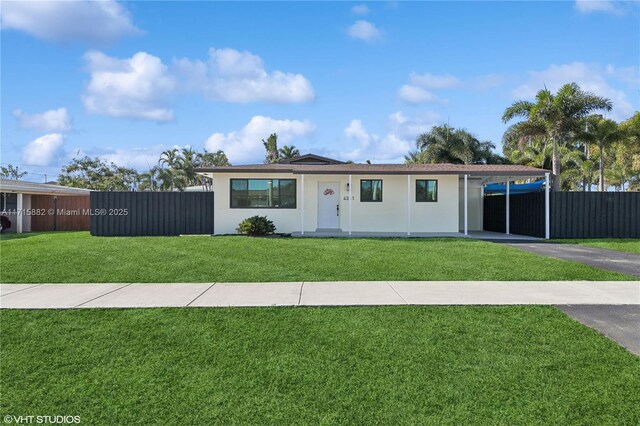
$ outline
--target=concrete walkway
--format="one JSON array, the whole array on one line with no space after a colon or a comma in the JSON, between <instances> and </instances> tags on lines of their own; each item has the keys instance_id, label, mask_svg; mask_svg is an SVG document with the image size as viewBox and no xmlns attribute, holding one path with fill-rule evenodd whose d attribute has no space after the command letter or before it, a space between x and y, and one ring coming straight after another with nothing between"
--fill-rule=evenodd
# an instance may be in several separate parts
<instances>
[{"instance_id":1,"label":"concrete walkway","mask_svg":"<svg viewBox=\"0 0 640 426\"><path fill-rule=\"evenodd\" d=\"M378 281L374 282L323 282L154 284L0 284L0 308L9 309L126 308L165 307L287 306L341 306L364 305L524 305L528 304L559 305L640 305L640 281L615 282L575 281L460 281L394 282Z\"/></svg>"},{"instance_id":2,"label":"concrete walkway","mask_svg":"<svg viewBox=\"0 0 640 426\"><path fill-rule=\"evenodd\" d=\"M537 254L560 259L573 261L593 266L610 271L623 273L631 276L640 277L640 254L596 248L587 246L572 244L550 243L524 242L515 243L506 241L504 243L513 247Z\"/></svg>"}]
</instances>

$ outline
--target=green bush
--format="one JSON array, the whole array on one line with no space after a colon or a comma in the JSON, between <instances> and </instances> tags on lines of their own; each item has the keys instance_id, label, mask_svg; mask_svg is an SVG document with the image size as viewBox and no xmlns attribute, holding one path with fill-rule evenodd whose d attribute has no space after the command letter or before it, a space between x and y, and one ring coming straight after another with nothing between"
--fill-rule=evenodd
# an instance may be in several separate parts
<instances>
[{"instance_id":1,"label":"green bush","mask_svg":"<svg viewBox=\"0 0 640 426\"><path fill-rule=\"evenodd\" d=\"M264 236L275 233L276 228L272 221L268 220L266 216L259 216L257 215L246 219L241 222L236 230L238 233L247 235L252 236Z\"/></svg>"}]
</instances>

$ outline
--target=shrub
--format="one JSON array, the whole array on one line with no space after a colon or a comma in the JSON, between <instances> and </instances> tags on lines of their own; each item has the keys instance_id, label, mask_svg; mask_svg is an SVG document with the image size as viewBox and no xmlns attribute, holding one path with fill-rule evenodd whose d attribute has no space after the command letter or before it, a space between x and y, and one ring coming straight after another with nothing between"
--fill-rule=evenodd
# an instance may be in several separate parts
<instances>
[{"instance_id":1,"label":"shrub","mask_svg":"<svg viewBox=\"0 0 640 426\"><path fill-rule=\"evenodd\" d=\"M246 219L241 222L236 230L238 233L247 235L252 236L265 236L271 234L273 234L276 228L272 221L268 220L266 216L259 216L257 215Z\"/></svg>"}]
</instances>

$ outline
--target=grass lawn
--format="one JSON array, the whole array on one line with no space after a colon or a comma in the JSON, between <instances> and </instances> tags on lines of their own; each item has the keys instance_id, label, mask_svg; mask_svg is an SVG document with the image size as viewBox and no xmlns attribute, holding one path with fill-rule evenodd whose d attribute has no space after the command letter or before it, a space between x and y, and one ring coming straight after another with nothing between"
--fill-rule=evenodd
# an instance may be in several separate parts
<instances>
[{"instance_id":1,"label":"grass lawn","mask_svg":"<svg viewBox=\"0 0 640 426\"><path fill-rule=\"evenodd\" d=\"M593 247L627 252L640 254L640 239L559 239L561 240L553 240L559 243L584 245Z\"/></svg>"},{"instance_id":2,"label":"grass lawn","mask_svg":"<svg viewBox=\"0 0 640 426\"><path fill-rule=\"evenodd\" d=\"M241 282L375 280L631 280L636 278L572 262L549 258L525 252L505 245L468 239L416 239L252 238L236 236L224 237L92 237L86 232L32 234L27 237L0 241L0 281L5 283L110 282Z\"/></svg>"},{"instance_id":3,"label":"grass lawn","mask_svg":"<svg viewBox=\"0 0 640 426\"><path fill-rule=\"evenodd\" d=\"M84 310L0 311L2 330L0 340L2 397L0 415L59 414L81 416L82 424L472 424L637 424L640 420L640 359L602 336L572 320L553 307L408 307Z\"/></svg>"}]
</instances>

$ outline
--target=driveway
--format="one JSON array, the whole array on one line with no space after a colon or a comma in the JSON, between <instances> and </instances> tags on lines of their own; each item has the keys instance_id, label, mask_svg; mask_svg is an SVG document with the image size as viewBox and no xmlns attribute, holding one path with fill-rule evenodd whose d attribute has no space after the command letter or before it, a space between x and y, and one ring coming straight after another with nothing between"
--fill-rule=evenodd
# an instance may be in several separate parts
<instances>
[{"instance_id":1,"label":"driveway","mask_svg":"<svg viewBox=\"0 0 640 426\"><path fill-rule=\"evenodd\" d=\"M565 313L581 323L598 331L609 338L613 340L633 353L640 356L640 305L563 305L565 306L556 306Z\"/></svg>"},{"instance_id":2,"label":"driveway","mask_svg":"<svg viewBox=\"0 0 640 426\"><path fill-rule=\"evenodd\" d=\"M519 242L505 242L507 245L533 253L550 257L578 262L610 271L622 273L640 278L640 254L623 252L571 244L549 243Z\"/></svg>"}]
</instances>

